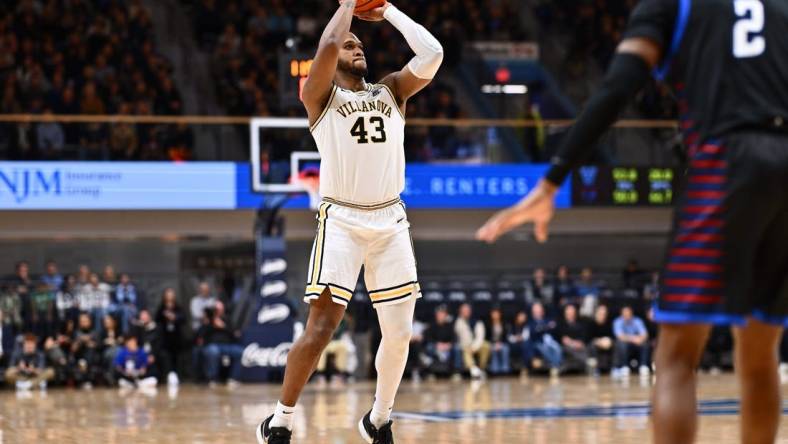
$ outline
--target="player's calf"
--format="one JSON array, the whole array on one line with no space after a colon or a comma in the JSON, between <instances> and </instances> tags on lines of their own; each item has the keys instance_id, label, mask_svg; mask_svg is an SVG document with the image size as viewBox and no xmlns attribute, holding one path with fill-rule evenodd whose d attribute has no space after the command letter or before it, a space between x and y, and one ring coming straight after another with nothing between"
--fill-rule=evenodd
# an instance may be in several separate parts
<instances>
[{"instance_id":1,"label":"player's calf","mask_svg":"<svg viewBox=\"0 0 788 444\"><path fill-rule=\"evenodd\" d=\"M742 442L749 444L775 442L779 426L781 410L780 381L778 371L779 358L778 349L782 334L782 326L772 325L751 319L746 327L734 327L736 366L741 388L741 430Z\"/></svg>"},{"instance_id":2,"label":"player's calf","mask_svg":"<svg viewBox=\"0 0 788 444\"><path fill-rule=\"evenodd\" d=\"M330 341L334 332L344 315L344 307L332 302L330 293L327 289L319 298L310 304L310 311L305 330L303 334L294 344L288 354L283 386L277 409L271 421L271 428L282 427L291 430L292 426L295 406L301 392L315 369L320 356Z\"/></svg>"},{"instance_id":3,"label":"player's calf","mask_svg":"<svg viewBox=\"0 0 788 444\"><path fill-rule=\"evenodd\" d=\"M674 324L662 324L656 354L656 383L652 395L653 410L652 417L654 423L653 434L655 444L690 443L694 441L697 428L696 371L711 329L710 325L692 324L680 325Z\"/></svg>"}]
</instances>

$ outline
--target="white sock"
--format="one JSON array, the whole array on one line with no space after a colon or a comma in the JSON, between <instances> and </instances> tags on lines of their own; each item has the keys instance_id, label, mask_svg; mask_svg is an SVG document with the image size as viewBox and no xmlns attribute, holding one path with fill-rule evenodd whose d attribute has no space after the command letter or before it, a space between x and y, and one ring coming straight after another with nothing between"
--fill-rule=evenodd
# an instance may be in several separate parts
<instances>
[{"instance_id":1,"label":"white sock","mask_svg":"<svg viewBox=\"0 0 788 444\"><path fill-rule=\"evenodd\" d=\"M391 414L393 407L393 401L384 401L379 398L375 398L372 409L370 415L370 420L375 427L378 428L386 424L390 420Z\"/></svg>"},{"instance_id":2,"label":"white sock","mask_svg":"<svg viewBox=\"0 0 788 444\"><path fill-rule=\"evenodd\" d=\"M405 302L399 304L381 307L377 309L382 335L382 339L375 360L376 368L378 373L375 399L370 417L372 424L376 427L380 427L386 424L390 419L395 397L401 381L408 357L409 344L412 332L412 325L416 299L413 298Z\"/></svg>"},{"instance_id":3,"label":"white sock","mask_svg":"<svg viewBox=\"0 0 788 444\"><path fill-rule=\"evenodd\" d=\"M273 418L270 422L269 427L284 427L288 429L292 431L295 414L295 406L289 407L284 405L280 402L277 402Z\"/></svg>"}]
</instances>

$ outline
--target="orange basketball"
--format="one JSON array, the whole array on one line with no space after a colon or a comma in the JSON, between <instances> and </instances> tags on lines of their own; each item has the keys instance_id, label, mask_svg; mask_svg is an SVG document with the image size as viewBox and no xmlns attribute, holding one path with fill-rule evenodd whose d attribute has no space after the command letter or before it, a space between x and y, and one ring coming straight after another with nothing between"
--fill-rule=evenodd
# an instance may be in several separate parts
<instances>
[{"instance_id":1,"label":"orange basketball","mask_svg":"<svg viewBox=\"0 0 788 444\"><path fill-rule=\"evenodd\" d=\"M382 6L386 3L386 0L359 0L354 10L355 13L363 13Z\"/></svg>"}]
</instances>

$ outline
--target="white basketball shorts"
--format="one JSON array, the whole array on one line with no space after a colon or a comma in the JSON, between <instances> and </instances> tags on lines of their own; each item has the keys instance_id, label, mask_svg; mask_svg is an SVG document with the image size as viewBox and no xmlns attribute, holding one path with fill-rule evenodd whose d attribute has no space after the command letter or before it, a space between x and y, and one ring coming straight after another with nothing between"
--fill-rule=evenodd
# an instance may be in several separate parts
<instances>
[{"instance_id":1,"label":"white basketball shorts","mask_svg":"<svg viewBox=\"0 0 788 444\"><path fill-rule=\"evenodd\" d=\"M329 288L333 302L346 306L352 297L361 267L365 267L365 282L374 307L396 304L421 295L417 277L416 262L405 207L399 199L375 206L365 207L348 204L324 198L317 215L318 228L311 255L305 298L305 302L318 299L325 289Z\"/></svg>"}]
</instances>

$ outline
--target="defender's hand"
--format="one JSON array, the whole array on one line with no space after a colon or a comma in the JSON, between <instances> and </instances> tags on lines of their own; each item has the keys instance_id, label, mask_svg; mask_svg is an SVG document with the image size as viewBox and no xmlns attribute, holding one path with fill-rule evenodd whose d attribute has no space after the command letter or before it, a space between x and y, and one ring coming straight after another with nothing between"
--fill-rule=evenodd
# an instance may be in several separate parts
<instances>
[{"instance_id":1,"label":"defender's hand","mask_svg":"<svg viewBox=\"0 0 788 444\"><path fill-rule=\"evenodd\" d=\"M376 22L384 20L384 13L386 9L390 6L390 3L386 2L381 6L371 10L356 14L354 15L358 18L365 21Z\"/></svg>"},{"instance_id":2,"label":"defender's hand","mask_svg":"<svg viewBox=\"0 0 788 444\"><path fill-rule=\"evenodd\" d=\"M476 232L476 238L489 243L493 243L502 235L523 224L530 222L534 222L534 235L538 242L545 242L548 237L548 226L554 214L555 208L555 195L558 188L543 179L528 195L515 205L496 214L482 227Z\"/></svg>"}]
</instances>

